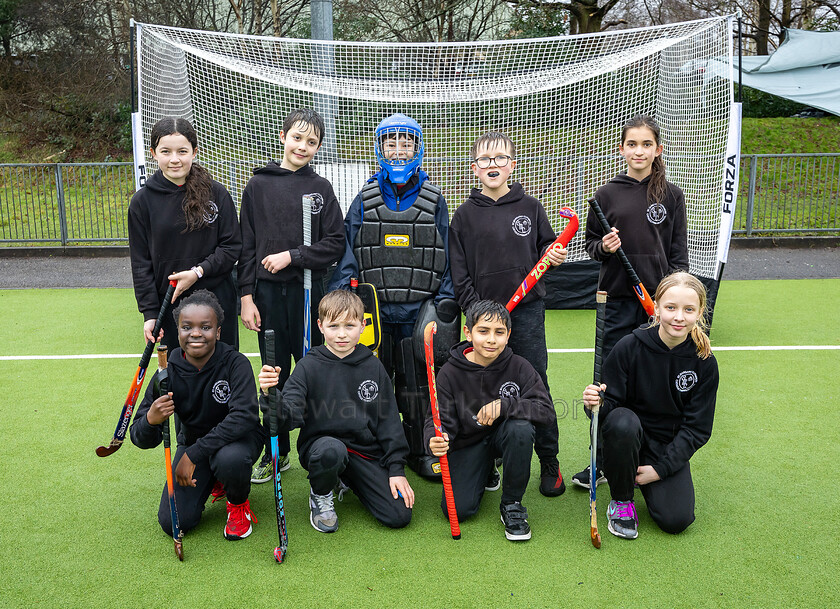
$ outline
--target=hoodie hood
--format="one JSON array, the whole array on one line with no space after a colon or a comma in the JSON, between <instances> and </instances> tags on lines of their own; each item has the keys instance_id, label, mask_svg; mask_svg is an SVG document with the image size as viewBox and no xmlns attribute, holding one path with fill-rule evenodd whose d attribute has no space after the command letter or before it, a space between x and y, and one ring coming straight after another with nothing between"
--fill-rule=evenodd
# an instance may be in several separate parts
<instances>
[{"instance_id":1,"label":"hoodie hood","mask_svg":"<svg viewBox=\"0 0 840 609\"><path fill-rule=\"evenodd\" d=\"M176 185L164 176L162 170L158 170L148 178L146 182L145 187L154 192L165 195L180 194L184 192L183 186Z\"/></svg>"},{"instance_id":2,"label":"hoodie hood","mask_svg":"<svg viewBox=\"0 0 840 609\"><path fill-rule=\"evenodd\" d=\"M515 203L521 201L525 194L521 184L517 182L513 182L510 186L509 192L499 199L495 200L483 194L481 190L476 188L472 189L468 200L474 204L481 207L489 207Z\"/></svg>"},{"instance_id":3,"label":"hoodie hood","mask_svg":"<svg viewBox=\"0 0 840 609\"><path fill-rule=\"evenodd\" d=\"M625 172L621 172L610 180L610 183L623 185L634 186L644 185L646 188L650 180L651 176L650 174L644 178L640 181L635 179L631 177Z\"/></svg>"},{"instance_id":4,"label":"hoodie hood","mask_svg":"<svg viewBox=\"0 0 840 609\"><path fill-rule=\"evenodd\" d=\"M311 356L323 363L327 362L338 363L348 366L354 367L358 366L374 356L372 351L367 347L358 343L355 349L349 354L343 358L340 358L331 352L326 345L320 345L311 349L307 355Z\"/></svg>"},{"instance_id":5,"label":"hoodie hood","mask_svg":"<svg viewBox=\"0 0 840 609\"><path fill-rule=\"evenodd\" d=\"M399 211L407 209L411 206L416 199L422 185L428 178L428 174L421 169L419 169L408 181L405 185L395 185L389 180L388 175L384 170L381 170L368 179L367 183L377 182L381 193L387 207L393 211ZM395 194L395 187L397 187L398 195ZM397 201L397 196L399 197L399 205Z\"/></svg>"},{"instance_id":6,"label":"hoodie hood","mask_svg":"<svg viewBox=\"0 0 840 609\"><path fill-rule=\"evenodd\" d=\"M293 171L283 168L280 164L275 161L272 161L263 167L256 168L252 171L254 175L260 174L275 175L292 175L304 177L309 177L316 173L309 163L295 171Z\"/></svg>"},{"instance_id":7,"label":"hoodie hood","mask_svg":"<svg viewBox=\"0 0 840 609\"><path fill-rule=\"evenodd\" d=\"M506 368L513 354L512 350L508 346L487 366L482 366L467 359L466 354L474 349L471 342L464 340L452 347L450 351L450 356L449 363L457 368L467 371L486 370L490 372Z\"/></svg>"},{"instance_id":8,"label":"hoodie hood","mask_svg":"<svg viewBox=\"0 0 840 609\"><path fill-rule=\"evenodd\" d=\"M660 354L669 354L670 356L696 358L696 347L694 342L689 335L682 343L671 349L665 344L659 336L658 330L658 326L654 326L648 327L644 326L633 330L633 335L652 352Z\"/></svg>"},{"instance_id":9,"label":"hoodie hood","mask_svg":"<svg viewBox=\"0 0 840 609\"><path fill-rule=\"evenodd\" d=\"M223 365L233 356L237 353L231 346L219 340L216 344L214 352L205 364L203 368L199 369L187 361L183 350L179 347L173 350L169 357L168 362L173 368L177 369L179 375L185 377L191 377L206 374L212 375L216 369Z\"/></svg>"}]
</instances>

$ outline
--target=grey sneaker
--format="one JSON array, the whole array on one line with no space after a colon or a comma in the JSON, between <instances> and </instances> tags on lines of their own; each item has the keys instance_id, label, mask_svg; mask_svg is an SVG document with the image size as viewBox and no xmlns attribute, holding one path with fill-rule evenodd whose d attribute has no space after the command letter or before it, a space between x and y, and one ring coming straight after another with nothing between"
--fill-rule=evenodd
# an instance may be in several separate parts
<instances>
[{"instance_id":1,"label":"grey sneaker","mask_svg":"<svg viewBox=\"0 0 840 609\"><path fill-rule=\"evenodd\" d=\"M343 496L348 492L352 492L352 490L340 477L338 483L335 488L334 492L337 496L338 501L341 502L343 501Z\"/></svg>"},{"instance_id":2,"label":"grey sneaker","mask_svg":"<svg viewBox=\"0 0 840 609\"><path fill-rule=\"evenodd\" d=\"M633 501L621 502L623 501L610 501L607 513L608 521L608 528L611 533L619 537L627 539L635 539L638 535L638 519Z\"/></svg>"},{"instance_id":3,"label":"grey sneaker","mask_svg":"<svg viewBox=\"0 0 840 609\"><path fill-rule=\"evenodd\" d=\"M332 491L325 495L317 495L310 488L310 495L309 499L310 509L310 521L313 527L320 532L329 533L335 532L338 527L337 515L334 508L334 496Z\"/></svg>"}]
</instances>

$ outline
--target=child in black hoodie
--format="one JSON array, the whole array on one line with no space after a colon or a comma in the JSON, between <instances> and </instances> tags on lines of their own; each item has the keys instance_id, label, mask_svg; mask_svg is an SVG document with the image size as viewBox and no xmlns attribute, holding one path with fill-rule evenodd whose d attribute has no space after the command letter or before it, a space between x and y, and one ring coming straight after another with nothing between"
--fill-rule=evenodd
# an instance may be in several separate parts
<instances>
[{"instance_id":1,"label":"child in black hoodie","mask_svg":"<svg viewBox=\"0 0 840 609\"><path fill-rule=\"evenodd\" d=\"M287 430L300 427L297 446L301 465L310 473L310 522L316 530L327 533L336 531L339 525L334 505L334 488L338 491L339 501L348 488L356 494L361 502L379 522L389 527L400 528L410 523L415 495L404 474L408 449L389 376L381 363L366 346L358 344L363 324L364 307L358 296L346 290L336 290L326 295L320 302L318 323L327 344L316 347L296 365L283 390L279 425ZM280 369L262 366L259 376L263 409L268 409L264 393L278 382Z\"/></svg>"},{"instance_id":2,"label":"child in black hoodie","mask_svg":"<svg viewBox=\"0 0 840 609\"><path fill-rule=\"evenodd\" d=\"M603 355L605 359L618 341L639 326L648 322L648 316L639 302L619 258L613 255L619 246L623 249L648 292L652 294L663 277L677 270L688 270L687 225L684 196L682 190L666 180L659 126L651 116L635 116L622 127L620 150L628 169L597 190L595 195L612 229L606 235L592 209L587 217L585 246L591 259L601 262L598 289L608 292L604 323ZM588 467L571 478L579 486L589 489L590 475ZM604 482L600 472L595 484ZM619 229L624 233L625 241L618 237Z\"/></svg>"},{"instance_id":3,"label":"child in black hoodie","mask_svg":"<svg viewBox=\"0 0 840 609\"><path fill-rule=\"evenodd\" d=\"M134 195L129 206L127 223L133 283L138 307L144 318L144 339L152 340L152 332L170 280L178 281L173 301L198 289L208 289L216 295L225 313L220 340L238 349L238 326L236 318L236 287L230 274L241 251L241 237L234 204L230 195L204 168L193 161L198 149L197 135L191 124L185 119L168 117L158 121L151 130L151 152L160 167ZM162 342L168 346L170 353L178 346L178 335L173 318L166 316L162 329Z\"/></svg>"},{"instance_id":4,"label":"child in black hoodie","mask_svg":"<svg viewBox=\"0 0 840 609\"><path fill-rule=\"evenodd\" d=\"M511 324L510 316L504 306L496 302L485 300L474 303L467 311L464 330L467 339L452 348L450 358L437 375L438 401L443 438L436 438L431 418L427 418L424 437L430 452L437 458L447 453L458 520L463 520L477 512L485 489L485 484L495 467L495 459L500 456L503 464L502 491L500 510L507 540L517 541L531 539L527 511L521 502L530 476L530 466L536 425L556 424L556 413L549 395L538 374L528 362L507 348ZM446 513L445 498L441 508Z\"/></svg>"},{"instance_id":5,"label":"child in black hoodie","mask_svg":"<svg viewBox=\"0 0 840 609\"><path fill-rule=\"evenodd\" d=\"M252 366L247 358L219 339L224 313L216 297L206 290L200 290L183 300L172 315L177 322L180 346L172 351L168 360L168 392L161 396L156 394L156 373L148 387L130 429L131 441L141 449L155 448L162 442L161 424L175 412L181 423L173 463L176 480L175 495L181 529L187 531L197 526L207 499L217 480L227 494L227 519L224 535L230 541L250 536L252 516L249 500L251 466L258 457L265 439L260 424ZM165 484L157 517L166 534L171 534L171 521L167 489Z\"/></svg>"},{"instance_id":6,"label":"child in black hoodie","mask_svg":"<svg viewBox=\"0 0 840 609\"><path fill-rule=\"evenodd\" d=\"M689 461L692 455L707 442L711 435L719 377L717 364L703 328L706 295L704 285L686 271L666 276L655 291L655 321L650 327L637 329L620 340L605 361L602 386L589 385L582 395L588 409L598 404L603 391L603 404L600 408L604 471L608 479L612 498L607 512L609 530L617 536L632 539L638 536L638 520L633 500L634 484L638 484L654 521L664 531L675 534L681 532L694 521L695 496Z\"/></svg>"},{"instance_id":7,"label":"child in black hoodie","mask_svg":"<svg viewBox=\"0 0 840 609\"><path fill-rule=\"evenodd\" d=\"M506 304L523 279L539 260L556 238L544 208L538 200L526 194L520 184L515 182L508 186L508 179L517 162L515 146L507 135L497 132L489 132L477 139L471 148L472 169L482 186L481 190L473 189L469 198L455 211L450 226L449 247L452 279L456 296L463 311L479 300L491 300ZM513 352L527 360L535 369L548 391L547 369L548 357L545 336L545 286L539 282L511 313L512 327L509 345ZM560 496L566 488L558 463L558 428L555 418L547 425L537 424L534 448L540 460L540 492L548 497ZM567 250L557 245L549 254L549 262L554 266L561 264L567 256Z\"/></svg>"},{"instance_id":8,"label":"child in black hoodie","mask_svg":"<svg viewBox=\"0 0 840 609\"><path fill-rule=\"evenodd\" d=\"M257 168L243 191L240 215L243 246L238 268L238 278L241 295L241 318L246 328L257 332L261 359L265 363L264 330L274 329L276 344L276 361L282 370L279 387L283 387L291 368L291 356L297 363L303 356L303 323L304 309L303 270L312 269L311 316L311 346L322 344L323 339L315 324L317 308L324 291L322 279L327 269L338 260L344 250L343 220L339 204L329 181L315 173L309 163L320 147L325 130L323 120L317 112L307 109L291 111L284 122L280 141L285 145L281 163L271 162L261 168ZM267 482L272 476L271 448L267 444L263 459L255 466L251 480L256 483ZM311 245L303 245L302 210L303 196L311 199ZM290 447L288 431L278 436L281 461L278 468L283 471L289 467L288 454ZM268 436L268 416L263 422Z\"/></svg>"}]
</instances>

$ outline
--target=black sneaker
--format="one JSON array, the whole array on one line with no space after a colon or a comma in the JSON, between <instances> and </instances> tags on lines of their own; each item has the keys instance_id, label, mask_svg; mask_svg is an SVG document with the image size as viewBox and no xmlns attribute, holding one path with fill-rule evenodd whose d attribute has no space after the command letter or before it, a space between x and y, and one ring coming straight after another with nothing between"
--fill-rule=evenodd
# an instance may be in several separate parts
<instances>
[{"instance_id":1,"label":"black sneaker","mask_svg":"<svg viewBox=\"0 0 840 609\"><path fill-rule=\"evenodd\" d=\"M540 468L540 481L539 490L541 494L547 497L556 497L562 495L565 490L565 484L561 473L560 473L558 464L554 463L548 463L542 462Z\"/></svg>"},{"instance_id":2,"label":"black sneaker","mask_svg":"<svg viewBox=\"0 0 840 609\"><path fill-rule=\"evenodd\" d=\"M505 535L508 540L515 541L524 541L531 539L531 531L527 520L528 516L526 509L519 501L500 505L501 519L505 527Z\"/></svg>"},{"instance_id":3,"label":"black sneaker","mask_svg":"<svg viewBox=\"0 0 840 609\"><path fill-rule=\"evenodd\" d=\"M572 476L572 483L588 490L590 489L590 466L587 466L584 470ZM599 468L596 480L596 487L606 482L606 479L602 471Z\"/></svg>"},{"instance_id":4,"label":"black sneaker","mask_svg":"<svg viewBox=\"0 0 840 609\"><path fill-rule=\"evenodd\" d=\"M487 491L495 491L499 489L501 485L501 477L497 467L494 462L494 464L486 482L485 489Z\"/></svg>"}]
</instances>

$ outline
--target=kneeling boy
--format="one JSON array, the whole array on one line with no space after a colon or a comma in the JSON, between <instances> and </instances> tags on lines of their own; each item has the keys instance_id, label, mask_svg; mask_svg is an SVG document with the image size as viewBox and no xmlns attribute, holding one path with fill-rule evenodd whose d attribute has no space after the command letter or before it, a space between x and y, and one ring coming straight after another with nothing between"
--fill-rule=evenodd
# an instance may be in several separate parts
<instances>
[{"instance_id":1,"label":"kneeling boy","mask_svg":"<svg viewBox=\"0 0 840 609\"><path fill-rule=\"evenodd\" d=\"M426 420L424 439L432 455L439 457L447 453L457 514L461 521L477 512L485 489L485 484L494 468L495 457L501 457L503 466L502 493L500 509L507 539L517 541L531 539L527 511L521 502L530 476L535 424L555 424L556 414L546 388L534 368L523 358L514 354L507 346L511 327L510 315L503 305L484 299L473 304L467 309L464 330L467 340L453 347L449 359L437 376L438 403L444 438L435 437L431 418Z\"/></svg>"},{"instance_id":2,"label":"kneeling boy","mask_svg":"<svg viewBox=\"0 0 840 609\"><path fill-rule=\"evenodd\" d=\"M280 417L282 429L300 428L297 444L300 463L310 474L310 522L316 530L327 533L336 531L339 526L334 506L334 489L339 488L339 497L348 487L379 522L391 528L405 527L410 521L415 495L404 474L408 447L402 428L390 379L381 363L366 346L358 344L363 325L364 307L359 297L346 290L337 290L324 296L319 305L318 325L326 344L314 348L297 364L283 388ZM259 374L259 383L263 393L276 384L281 370L264 365Z\"/></svg>"}]
</instances>

